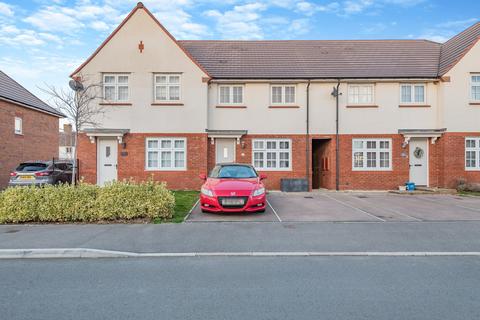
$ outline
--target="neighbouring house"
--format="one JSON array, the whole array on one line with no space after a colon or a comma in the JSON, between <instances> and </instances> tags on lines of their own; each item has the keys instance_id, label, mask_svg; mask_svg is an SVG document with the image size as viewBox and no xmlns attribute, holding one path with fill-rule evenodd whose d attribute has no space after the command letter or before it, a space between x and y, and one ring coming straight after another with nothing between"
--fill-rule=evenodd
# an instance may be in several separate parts
<instances>
[{"instance_id":1,"label":"neighbouring house","mask_svg":"<svg viewBox=\"0 0 480 320\"><path fill-rule=\"evenodd\" d=\"M0 146L0 189L5 188L8 184L10 174L20 162L31 160L47 160L58 156L58 139L59 121L64 115L45 103L22 86L0 70L0 137L1 141Z\"/></svg>"},{"instance_id":2,"label":"neighbouring house","mask_svg":"<svg viewBox=\"0 0 480 320\"><path fill-rule=\"evenodd\" d=\"M194 189L201 185L198 174L208 172L217 162L238 162L253 164L259 172L267 173L268 188L280 189L281 179L295 178L307 180L310 188L347 189L392 189L411 181L419 185L435 187L455 187L457 179L480 182L480 22L443 44L425 40L203 41L177 41L140 2L119 26L71 76L103 84L103 100L99 102L105 112L98 117L99 127L82 128L79 144L80 173L87 181L100 184L113 179L133 178L141 181L150 177L167 182L171 189Z\"/></svg>"},{"instance_id":3,"label":"neighbouring house","mask_svg":"<svg viewBox=\"0 0 480 320\"><path fill-rule=\"evenodd\" d=\"M74 138L75 133L72 129L72 125L70 124L64 124L63 127L63 131L59 131L59 148L58 157L61 159L73 160L75 147L74 144Z\"/></svg>"}]
</instances>

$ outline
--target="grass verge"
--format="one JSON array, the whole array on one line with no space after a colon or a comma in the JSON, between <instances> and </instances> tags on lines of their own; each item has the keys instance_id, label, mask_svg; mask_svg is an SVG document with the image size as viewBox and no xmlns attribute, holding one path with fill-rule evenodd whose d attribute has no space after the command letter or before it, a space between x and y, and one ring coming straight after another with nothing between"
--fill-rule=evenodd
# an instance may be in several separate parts
<instances>
[{"instance_id":1,"label":"grass verge","mask_svg":"<svg viewBox=\"0 0 480 320\"><path fill-rule=\"evenodd\" d=\"M480 192L468 191L460 191L458 192L460 195L471 196L480 196Z\"/></svg>"},{"instance_id":2,"label":"grass verge","mask_svg":"<svg viewBox=\"0 0 480 320\"><path fill-rule=\"evenodd\" d=\"M181 223L189 212L195 203L198 199L199 195L199 191L188 191L179 190L175 191L172 191L175 197L175 202L174 215L172 219L167 220L163 220L159 218L154 219L152 222L156 224L161 223Z\"/></svg>"}]
</instances>

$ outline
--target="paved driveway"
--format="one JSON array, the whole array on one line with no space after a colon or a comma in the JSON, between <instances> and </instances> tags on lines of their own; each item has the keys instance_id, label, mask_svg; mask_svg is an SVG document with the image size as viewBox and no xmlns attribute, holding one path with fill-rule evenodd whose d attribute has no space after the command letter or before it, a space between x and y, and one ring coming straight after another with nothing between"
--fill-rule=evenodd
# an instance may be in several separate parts
<instances>
[{"instance_id":1,"label":"paved driveway","mask_svg":"<svg viewBox=\"0 0 480 320\"><path fill-rule=\"evenodd\" d=\"M194 209L189 217L188 221L253 221L262 222L267 221L290 222L313 222L317 221L332 222L357 222L426 221L457 221L480 220L480 197L469 197L450 195L404 195L376 192L323 192L301 193L289 193L273 192L268 195L269 206L265 213L257 214L203 214L198 206Z\"/></svg>"}]
</instances>

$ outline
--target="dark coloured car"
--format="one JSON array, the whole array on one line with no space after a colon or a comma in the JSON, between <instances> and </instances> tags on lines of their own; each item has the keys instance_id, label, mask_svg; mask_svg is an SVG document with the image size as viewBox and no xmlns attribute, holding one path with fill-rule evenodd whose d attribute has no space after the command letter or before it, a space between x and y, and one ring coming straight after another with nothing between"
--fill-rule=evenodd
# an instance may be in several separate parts
<instances>
[{"instance_id":1,"label":"dark coloured car","mask_svg":"<svg viewBox=\"0 0 480 320\"><path fill-rule=\"evenodd\" d=\"M30 161L21 163L14 171L10 173L10 177L9 186L16 186L39 185L65 183L70 183L72 179L72 170L73 166L72 162L59 160L57 161Z\"/></svg>"}]
</instances>

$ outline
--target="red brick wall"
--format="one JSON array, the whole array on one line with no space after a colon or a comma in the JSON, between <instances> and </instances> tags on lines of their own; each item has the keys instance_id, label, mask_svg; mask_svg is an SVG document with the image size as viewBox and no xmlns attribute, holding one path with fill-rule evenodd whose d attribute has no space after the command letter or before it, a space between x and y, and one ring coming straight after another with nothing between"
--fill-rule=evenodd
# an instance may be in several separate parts
<instances>
[{"instance_id":1,"label":"red brick wall","mask_svg":"<svg viewBox=\"0 0 480 320\"><path fill-rule=\"evenodd\" d=\"M451 188L455 188L459 179L469 182L475 182L480 183L480 171L465 171L465 137L480 137L480 131L475 133L446 133L436 142L439 146L439 171L440 175L439 179L442 186Z\"/></svg>"},{"instance_id":2,"label":"red brick wall","mask_svg":"<svg viewBox=\"0 0 480 320\"><path fill-rule=\"evenodd\" d=\"M8 185L9 173L21 162L29 160L48 160L58 156L59 148L58 140L59 132L59 122L57 117L23 107L19 106L15 104L0 100L0 136L1 140L0 147L0 190ZM14 117L22 117L23 135L16 135L14 132Z\"/></svg>"},{"instance_id":3,"label":"red brick wall","mask_svg":"<svg viewBox=\"0 0 480 320\"><path fill-rule=\"evenodd\" d=\"M91 143L90 139L84 133L80 133L78 138L77 145L77 153L79 172L79 177L85 182L93 184L97 184L97 154L96 143Z\"/></svg>"},{"instance_id":4,"label":"red brick wall","mask_svg":"<svg viewBox=\"0 0 480 320\"><path fill-rule=\"evenodd\" d=\"M120 179L132 177L137 180L144 180L153 174L154 179L168 182L169 188L178 189L198 189L201 184L197 174L209 172L215 164L215 145L208 139L206 134L129 134L125 137L126 149L119 146L118 173ZM393 134L363 135L340 135L340 190L380 190L395 189L409 180L409 147L401 148L404 140L403 135ZM480 181L480 172L465 172L464 167L464 136L475 136L475 134L448 133L437 140L436 144L429 144L429 171L430 187L453 187L457 178L463 178L469 181ZM145 171L145 138L156 136L168 136L187 137L187 171ZM246 135L241 140L241 144L236 146L236 162L252 164L252 139L259 138L287 138L292 140L292 171L270 171L260 172L267 175L266 185L269 189L280 189L280 178L305 178L306 162L305 148L306 142L304 135ZM392 171L352 171L352 142L353 138L392 138ZM79 147L80 173L86 181L96 183L96 144L91 144L87 137L81 136ZM323 187L335 190L335 136L311 135L310 139L331 139L325 147L324 155L329 158L329 170L324 173L323 180ZM309 169L310 183L312 174L312 165ZM121 151L128 152L127 156L121 156ZM311 160L311 145L308 159Z\"/></svg>"},{"instance_id":5,"label":"red brick wall","mask_svg":"<svg viewBox=\"0 0 480 320\"><path fill-rule=\"evenodd\" d=\"M207 173L207 134L190 134L180 133L174 134L140 133L126 134L123 140L126 144L125 148L121 145L118 146L118 178L119 180L132 178L137 181L144 181L152 177L157 181L165 181L170 189L199 189L203 181L198 176L202 173ZM145 171L145 142L147 137L183 137L187 138L187 171ZM96 183L97 176L96 175L96 143L91 143L88 137L83 134L79 140L79 145L78 149L80 164L80 175L87 183Z\"/></svg>"}]
</instances>

